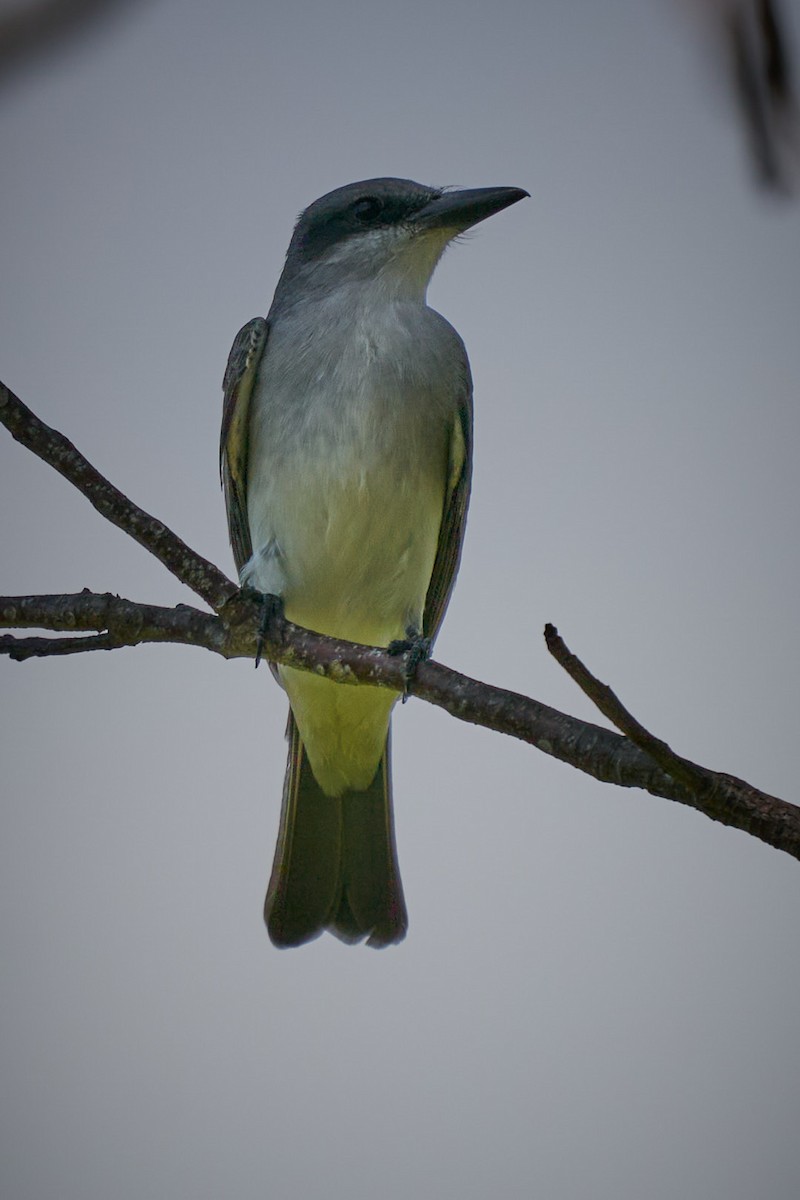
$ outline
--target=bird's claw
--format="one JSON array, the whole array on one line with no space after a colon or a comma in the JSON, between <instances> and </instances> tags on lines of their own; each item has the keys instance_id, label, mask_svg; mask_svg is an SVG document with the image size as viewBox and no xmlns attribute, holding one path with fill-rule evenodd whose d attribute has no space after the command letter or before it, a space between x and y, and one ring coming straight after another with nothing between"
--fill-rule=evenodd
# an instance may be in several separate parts
<instances>
[{"instance_id":1,"label":"bird's claw","mask_svg":"<svg viewBox=\"0 0 800 1200\"><path fill-rule=\"evenodd\" d=\"M394 656L403 656L405 660L403 676L404 682L402 697L402 703L406 702L410 693L410 686L413 681L419 664L429 658L433 639L421 635L415 628L409 627L406 631L406 638L393 641L387 646L387 653Z\"/></svg>"},{"instance_id":2,"label":"bird's claw","mask_svg":"<svg viewBox=\"0 0 800 1200\"><path fill-rule=\"evenodd\" d=\"M261 607L261 618L257 632L256 651L254 663L256 670L260 663L270 623L274 617L284 617L284 606L281 597L268 593L259 593L259 600Z\"/></svg>"}]
</instances>

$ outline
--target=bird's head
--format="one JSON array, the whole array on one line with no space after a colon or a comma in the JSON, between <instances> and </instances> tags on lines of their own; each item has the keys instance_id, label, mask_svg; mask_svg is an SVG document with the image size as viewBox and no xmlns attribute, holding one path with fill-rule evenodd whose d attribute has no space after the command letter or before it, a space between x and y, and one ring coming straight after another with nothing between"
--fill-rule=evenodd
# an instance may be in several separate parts
<instances>
[{"instance_id":1,"label":"bird's head","mask_svg":"<svg viewBox=\"0 0 800 1200\"><path fill-rule=\"evenodd\" d=\"M435 266L449 241L472 226L528 195L523 189L508 187L444 190L397 178L377 178L345 185L314 201L299 217L288 251L286 264L275 299L288 300L295 289L327 292L346 284L371 283L383 284L388 294L422 300Z\"/></svg>"}]
</instances>

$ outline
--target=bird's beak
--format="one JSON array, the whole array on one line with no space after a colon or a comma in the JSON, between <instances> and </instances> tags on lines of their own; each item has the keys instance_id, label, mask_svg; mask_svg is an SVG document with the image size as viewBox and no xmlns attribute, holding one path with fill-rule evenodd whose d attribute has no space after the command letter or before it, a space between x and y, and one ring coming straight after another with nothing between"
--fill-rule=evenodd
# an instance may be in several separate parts
<instances>
[{"instance_id":1,"label":"bird's beak","mask_svg":"<svg viewBox=\"0 0 800 1200\"><path fill-rule=\"evenodd\" d=\"M412 223L423 230L444 229L462 232L503 209L530 195L526 190L512 187L496 187L461 190L446 192L417 211L412 218Z\"/></svg>"}]
</instances>

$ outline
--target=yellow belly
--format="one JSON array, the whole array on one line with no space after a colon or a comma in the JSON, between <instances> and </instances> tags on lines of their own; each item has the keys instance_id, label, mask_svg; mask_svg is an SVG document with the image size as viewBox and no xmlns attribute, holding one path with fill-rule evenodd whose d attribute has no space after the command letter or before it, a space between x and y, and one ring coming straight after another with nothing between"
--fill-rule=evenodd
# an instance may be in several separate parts
<instances>
[{"instance_id":1,"label":"yellow belly","mask_svg":"<svg viewBox=\"0 0 800 1200\"><path fill-rule=\"evenodd\" d=\"M299 500L283 526L276 512L272 513L284 577L283 596L287 618L301 625L340 638L382 646L405 635L410 625L421 632L424 603L436 553L444 495L445 478L399 478L390 471L371 476L364 474L344 484L335 480L315 478L302 489L291 483L280 490L284 497L294 495ZM373 779L384 750L391 711L399 696L384 689L338 685L309 673L282 667L280 671L315 778L330 796L366 788Z\"/></svg>"}]
</instances>

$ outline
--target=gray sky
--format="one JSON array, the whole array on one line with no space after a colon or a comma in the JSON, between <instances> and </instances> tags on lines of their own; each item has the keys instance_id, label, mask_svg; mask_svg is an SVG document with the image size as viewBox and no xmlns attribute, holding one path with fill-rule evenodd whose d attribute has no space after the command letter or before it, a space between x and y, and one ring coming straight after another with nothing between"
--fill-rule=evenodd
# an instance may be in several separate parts
<instances>
[{"instance_id":1,"label":"gray sky","mask_svg":"<svg viewBox=\"0 0 800 1200\"><path fill-rule=\"evenodd\" d=\"M688 756L796 801L800 641L798 610L800 209L755 190L723 86L692 28L665 0L397 4L151 0L8 84L0 95L2 162L0 376L122 488L204 554L232 573L216 464L222 373L235 330L268 306L297 211L326 190L358 178L390 173L438 184L525 186L533 198L495 217L441 262L430 299L463 334L476 385L476 476L461 577L436 653L447 664L594 720L598 717L547 655L540 632L548 620L651 728ZM1 667L4 787L0 873L0 1190L12 1200L437 1197L566 1200L793 1200L800 1192L799 869L791 858L669 802L600 785L528 749L413 701L396 714L394 743L397 835L412 928L404 945L379 953L322 939L298 951L274 951L261 924L284 770L285 700L267 672L185 648L150 648ZM106 590L161 604L193 598L44 464L0 436L3 592ZM785 5L798 44L800 5Z\"/></svg>"}]
</instances>

